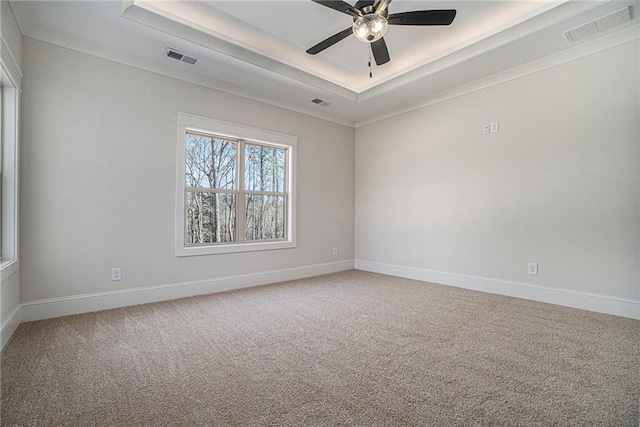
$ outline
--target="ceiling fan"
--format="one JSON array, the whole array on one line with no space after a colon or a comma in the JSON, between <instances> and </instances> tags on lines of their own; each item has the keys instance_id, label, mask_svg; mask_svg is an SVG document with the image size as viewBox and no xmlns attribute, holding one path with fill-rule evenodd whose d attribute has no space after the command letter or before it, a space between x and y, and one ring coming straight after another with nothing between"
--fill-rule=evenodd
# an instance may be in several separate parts
<instances>
[{"instance_id":1,"label":"ceiling fan","mask_svg":"<svg viewBox=\"0 0 640 427\"><path fill-rule=\"evenodd\" d=\"M341 0L311 0L314 2L351 16L354 22L352 26L324 40L305 51L313 56L353 34L358 40L370 44L376 64L381 65L390 61L389 53L383 37L387 30L389 25L408 25L417 26L450 25L455 18L456 10L428 10L404 12L392 14L388 14L388 6L391 0L359 0L352 6Z\"/></svg>"}]
</instances>

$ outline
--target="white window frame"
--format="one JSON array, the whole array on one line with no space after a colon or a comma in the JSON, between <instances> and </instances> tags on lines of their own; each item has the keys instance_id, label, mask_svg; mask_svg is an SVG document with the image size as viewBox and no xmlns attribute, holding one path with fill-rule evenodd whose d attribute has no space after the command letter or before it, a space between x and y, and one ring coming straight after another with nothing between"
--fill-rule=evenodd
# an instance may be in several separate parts
<instances>
[{"instance_id":1,"label":"white window frame","mask_svg":"<svg viewBox=\"0 0 640 427\"><path fill-rule=\"evenodd\" d=\"M2 230L1 237L0 280L9 277L19 270L19 246L18 237L19 217L18 210L19 172L18 168L19 138L20 82L21 74L10 54L2 42L0 61L0 88L2 92L0 114L0 129L2 141L0 147L2 151L0 171L2 175L0 185L2 185L0 218Z\"/></svg>"},{"instance_id":2,"label":"white window frame","mask_svg":"<svg viewBox=\"0 0 640 427\"><path fill-rule=\"evenodd\" d=\"M176 219L175 236L175 251L176 257L270 250L292 248L296 247L296 159L297 137L265 130L194 115L183 113L177 113L177 128L176 207L175 214ZM258 241L215 242L209 245L185 246L185 196L186 174L186 135L188 131L214 135L248 143L255 143L270 146L286 148L286 160L287 166L285 184L286 201L285 234L285 239ZM237 151L239 169L238 174L244 174L244 152L240 151L241 143ZM240 218L243 214L238 206L243 206L237 202L236 221L244 221L244 217ZM241 191L237 194L245 194Z\"/></svg>"}]
</instances>

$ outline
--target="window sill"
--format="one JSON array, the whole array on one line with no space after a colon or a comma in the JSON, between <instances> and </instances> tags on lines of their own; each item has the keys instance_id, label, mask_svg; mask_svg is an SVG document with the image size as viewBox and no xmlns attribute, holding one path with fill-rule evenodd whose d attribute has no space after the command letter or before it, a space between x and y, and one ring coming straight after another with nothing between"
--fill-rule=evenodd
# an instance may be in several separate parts
<instances>
[{"instance_id":1,"label":"window sill","mask_svg":"<svg viewBox=\"0 0 640 427\"><path fill-rule=\"evenodd\" d=\"M215 246L176 247L176 257L180 257L206 255L236 253L284 249L288 249L297 247L295 241L286 240L284 241L277 241L253 243L247 243L227 244Z\"/></svg>"},{"instance_id":2,"label":"window sill","mask_svg":"<svg viewBox=\"0 0 640 427\"><path fill-rule=\"evenodd\" d=\"M0 279L5 280L9 278L19 271L19 264L18 260L12 259L13 260L0 261Z\"/></svg>"}]
</instances>

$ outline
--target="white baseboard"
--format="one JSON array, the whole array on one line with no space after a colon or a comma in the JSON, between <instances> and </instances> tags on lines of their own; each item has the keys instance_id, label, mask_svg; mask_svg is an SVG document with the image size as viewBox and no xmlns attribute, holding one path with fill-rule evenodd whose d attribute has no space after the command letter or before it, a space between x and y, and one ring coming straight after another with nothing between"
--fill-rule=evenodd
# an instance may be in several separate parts
<instances>
[{"instance_id":1,"label":"white baseboard","mask_svg":"<svg viewBox=\"0 0 640 427\"><path fill-rule=\"evenodd\" d=\"M22 310L19 304L7 317L0 325L0 350L5 346L21 322L21 318Z\"/></svg>"},{"instance_id":2,"label":"white baseboard","mask_svg":"<svg viewBox=\"0 0 640 427\"><path fill-rule=\"evenodd\" d=\"M510 296L632 318L640 319L640 301L616 297L495 279L463 275L361 260L346 260L337 262L284 269L252 274L129 289L24 302L9 315L1 327L1 347L6 344L20 322L32 321L161 301L263 285L348 270L354 268L361 270L379 273Z\"/></svg>"},{"instance_id":3,"label":"white baseboard","mask_svg":"<svg viewBox=\"0 0 640 427\"><path fill-rule=\"evenodd\" d=\"M345 260L336 262L284 269L258 273L211 279L129 289L31 301L22 303L22 321L25 322L122 307L142 304L238 289L297 279L353 269L354 265L354 260Z\"/></svg>"},{"instance_id":4,"label":"white baseboard","mask_svg":"<svg viewBox=\"0 0 640 427\"><path fill-rule=\"evenodd\" d=\"M417 268L387 264L362 260L355 260L355 268L361 270L458 287L548 303L636 319L640 319L640 301L636 300L544 286L487 278L449 273Z\"/></svg>"}]
</instances>

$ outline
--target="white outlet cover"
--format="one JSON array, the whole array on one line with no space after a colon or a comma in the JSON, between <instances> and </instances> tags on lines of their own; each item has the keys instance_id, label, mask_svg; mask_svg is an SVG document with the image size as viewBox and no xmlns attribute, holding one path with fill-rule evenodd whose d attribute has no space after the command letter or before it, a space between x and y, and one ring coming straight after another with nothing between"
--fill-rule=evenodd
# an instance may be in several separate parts
<instances>
[{"instance_id":1,"label":"white outlet cover","mask_svg":"<svg viewBox=\"0 0 640 427\"><path fill-rule=\"evenodd\" d=\"M536 263L529 263L528 266L528 274L531 275L538 275L538 264Z\"/></svg>"},{"instance_id":2,"label":"white outlet cover","mask_svg":"<svg viewBox=\"0 0 640 427\"><path fill-rule=\"evenodd\" d=\"M485 134L489 134L490 132L490 124L486 124L484 125L483 126L483 133Z\"/></svg>"},{"instance_id":3,"label":"white outlet cover","mask_svg":"<svg viewBox=\"0 0 640 427\"><path fill-rule=\"evenodd\" d=\"M490 133L495 133L499 132L499 122L498 121L490 123Z\"/></svg>"}]
</instances>

